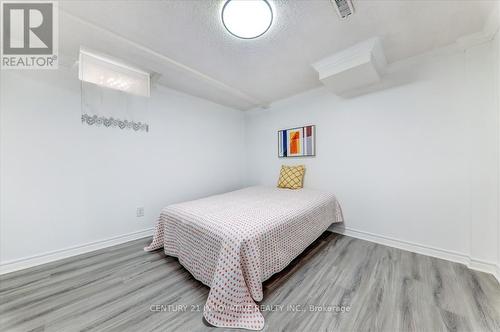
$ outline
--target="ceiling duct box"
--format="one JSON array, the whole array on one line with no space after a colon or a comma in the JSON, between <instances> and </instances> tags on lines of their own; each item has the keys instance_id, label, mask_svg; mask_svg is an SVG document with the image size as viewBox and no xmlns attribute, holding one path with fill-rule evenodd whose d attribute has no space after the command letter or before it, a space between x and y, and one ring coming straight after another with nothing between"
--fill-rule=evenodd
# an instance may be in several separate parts
<instances>
[{"instance_id":1,"label":"ceiling duct box","mask_svg":"<svg viewBox=\"0 0 500 332\"><path fill-rule=\"evenodd\" d=\"M352 92L375 84L380 82L387 63L381 45L379 38L373 38L364 41L317 62L312 65L319 75L320 81L332 92L339 95L348 94Z\"/></svg>"}]
</instances>

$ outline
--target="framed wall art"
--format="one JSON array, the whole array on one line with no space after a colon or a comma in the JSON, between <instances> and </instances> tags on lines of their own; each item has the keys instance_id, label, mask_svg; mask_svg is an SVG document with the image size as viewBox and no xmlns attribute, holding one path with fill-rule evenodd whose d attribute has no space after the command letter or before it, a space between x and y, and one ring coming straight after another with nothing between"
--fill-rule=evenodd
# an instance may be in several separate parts
<instances>
[{"instance_id":1,"label":"framed wall art","mask_svg":"<svg viewBox=\"0 0 500 332\"><path fill-rule=\"evenodd\" d=\"M314 156L316 155L315 138L316 129L314 124L309 126L306 126L282 130L278 130L278 157L297 157Z\"/></svg>"}]
</instances>

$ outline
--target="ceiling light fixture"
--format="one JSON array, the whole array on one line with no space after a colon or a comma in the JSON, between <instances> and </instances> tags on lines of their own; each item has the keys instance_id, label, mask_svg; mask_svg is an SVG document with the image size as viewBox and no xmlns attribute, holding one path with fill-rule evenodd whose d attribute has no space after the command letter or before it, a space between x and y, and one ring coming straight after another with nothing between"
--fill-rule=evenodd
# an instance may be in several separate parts
<instances>
[{"instance_id":1,"label":"ceiling light fixture","mask_svg":"<svg viewBox=\"0 0 500 332\"><path fill-rule=\"evenodd\" d=\"M273 12L271 6L267 0L227 0L222 9L222 23L229 33L241 39L254 39L264 34L270 27L273 21Z\"/></svg>"}]
</instances>

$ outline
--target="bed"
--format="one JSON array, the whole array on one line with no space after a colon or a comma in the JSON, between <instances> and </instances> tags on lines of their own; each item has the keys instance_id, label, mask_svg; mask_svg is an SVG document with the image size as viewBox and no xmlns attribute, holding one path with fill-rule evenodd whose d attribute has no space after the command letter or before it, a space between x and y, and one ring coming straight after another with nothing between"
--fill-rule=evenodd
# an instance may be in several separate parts
<instances>
[{"instance_id":1,"label":"bed","mask_svg":"<svg viewBox=\"0 0 500 332\"><path fill-rule=\"evenodd\" d=\"M180 263L198 280L211 288L203 312L205 319L214 326L258 330L264 328L264 318L256 303L263 298L262 282L283 269L308 246L313 242L333 223L343 221L340 206L334 195L326 192L308 189L293 190L256 186L192 201L170 205L162 210L157 223L152 243L144 250L149 251L163 248L167 255L177 257Z\"/></svg>"}]
</instances>

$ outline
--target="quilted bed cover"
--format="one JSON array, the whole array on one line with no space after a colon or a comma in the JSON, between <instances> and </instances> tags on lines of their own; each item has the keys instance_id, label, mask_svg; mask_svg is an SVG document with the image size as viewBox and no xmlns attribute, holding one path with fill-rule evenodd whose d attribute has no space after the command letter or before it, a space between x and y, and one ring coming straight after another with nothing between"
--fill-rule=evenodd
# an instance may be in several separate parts
<instances>
[{"instance_id":1,"label":"quilted bed cover","mask_svg":"<svg viewBox=\"0 0 500 332\"><path fill-rule=\"evenodd\" d=\"M205 319L214 326L258 330L264 328L264 318L256 302L261 301L263 297L262 282L283 269L308 246L313 242L333 223L343 221L340 205L333 194L309 189L294 190L257 186L187 202L171 205L163 209L160 215L152 242L145 250L152 251L163 247L167 255L177 257L182 265L198 280L211 288L203 312Z\"/></svg>"}]
</instances>

